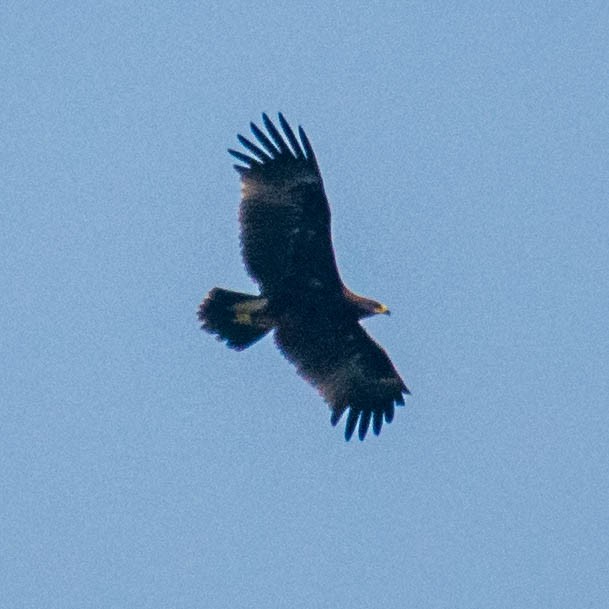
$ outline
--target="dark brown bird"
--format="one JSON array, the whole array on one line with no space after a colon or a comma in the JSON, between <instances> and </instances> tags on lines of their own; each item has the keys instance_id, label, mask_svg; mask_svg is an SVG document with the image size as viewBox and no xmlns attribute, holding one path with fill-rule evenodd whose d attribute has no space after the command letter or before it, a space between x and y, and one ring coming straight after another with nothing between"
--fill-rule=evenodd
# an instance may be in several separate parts
<instances>
[{"instance_id":1,"label":"dark brown bird","mask_svg":"<svg viewBox=\"0 0 609 609\"><path fill-rule=\"evenodd\" d=\"M242 164L234 166L241 178L242 193L240 207L241 246L246 269L260 287L260 295L243 294L217 287L211 290L200 306L198 315L203 328L235 350L244 350L273 329L276 344L287 359L295 365L300 375L316 387L331 408L331 422L334 427L348 409L345 437L349 441L357 426L360 440L364 440L371 421L374 433L379 435L383 421L392 422L395 405L404 405L404 397L409 391L385 352L365 331L358 320L377 314L389 314L388 308L380 302L354 294L342 282L336 264L331 238L330 211L317 162L310 143L302 127L298 129L299 139L280 112L279 117L282 135L266 114L261 115L268 135L251 122L251 129L258 144L238 134L238 140L247 151L228 150Z\"/></svg>"}]
</instances>

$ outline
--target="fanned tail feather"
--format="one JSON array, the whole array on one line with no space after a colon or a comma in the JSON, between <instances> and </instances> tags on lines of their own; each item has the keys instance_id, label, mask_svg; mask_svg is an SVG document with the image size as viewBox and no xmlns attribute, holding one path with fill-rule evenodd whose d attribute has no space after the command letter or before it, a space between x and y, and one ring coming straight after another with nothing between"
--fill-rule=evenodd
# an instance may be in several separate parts
<instances>
[{"instance_id":1,"label":"fanned tail feather","mask_svg":"<svg viewBox=\"0 0 609 609\"><path fill-rule=\"evenodd\" d=\"M237 292L217 287L211 290L200 306L198 312L198 317L202 324L202 328L214 335L221 341L225 341L228 347L237 350L243 350L262 338L271 329L270 325L265 324L262 314L266 305L266 298Z\"/></svg>"}]
</instances>

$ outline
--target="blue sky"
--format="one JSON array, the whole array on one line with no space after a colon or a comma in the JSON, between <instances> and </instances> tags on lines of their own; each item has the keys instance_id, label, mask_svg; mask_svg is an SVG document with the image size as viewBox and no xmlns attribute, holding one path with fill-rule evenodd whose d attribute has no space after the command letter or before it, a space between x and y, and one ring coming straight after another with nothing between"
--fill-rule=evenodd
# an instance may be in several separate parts
<instances>
[{"instance_id":1,"label":"blue sky","mask_svg":"<svg viewBox=\"0 0 609 609\"><path fill-rule=\"evenodd\" d=\"M604 607L609 594L609 324L609 7L601 1L553 3L309 3L306 8L274 3L5 3L0 10L0 98L1 344L0 606L17 608L193 608L276 607L423 608ZM387 350L413 393L379 437L346 444L317 393L300 379L268 338L243 354L230 351L197 328L196 306L213 285L254 292L240 259L237 233L238 180L226 151L251 121L279 110L306 129L316 151L333 211L334 242L344 281L355 290L389 304L394 315L368 320L365 327Z\"/></svg>"}]
</instances>

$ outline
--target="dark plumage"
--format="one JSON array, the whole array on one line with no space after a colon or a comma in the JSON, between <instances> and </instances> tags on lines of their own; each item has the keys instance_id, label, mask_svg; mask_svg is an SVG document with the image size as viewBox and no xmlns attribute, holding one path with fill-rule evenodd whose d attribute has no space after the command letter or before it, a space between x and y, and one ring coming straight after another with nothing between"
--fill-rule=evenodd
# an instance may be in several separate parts
<instances>
[{"instance_id":1,"label":"dark plumage","mask_svg":"<svg viewBox=\"0 0 609 609\"><path fill-rule=\"evenodd\" d=\"M314 385L331 407L331 424L335 426L348 409L345 437L348 441L357 427L360 440L364 440L371 421L374 434L379 435L383 422L392 422L395 405L404 405L403 395L410 393L384 350L370 337L359 323L360 319L379 313L389 313L388 308L376 301L356 295L343 285L338 272L331 240L330 211L316 159L306 133L299 127L298 138L280 112L279 121L283 136L266 114L262 116L267 135L252 122L251 129L258 143L239 135L238 140L247 151L228 150L240 162L235 167L241 178L242 192L240 215L242 253L248 273L258 283L261 293L258 297L219 288L212 289L198 309L202 327L236 350L243 350L274 329L277 346L303 377Z\"/></svg>"}]
</instances>

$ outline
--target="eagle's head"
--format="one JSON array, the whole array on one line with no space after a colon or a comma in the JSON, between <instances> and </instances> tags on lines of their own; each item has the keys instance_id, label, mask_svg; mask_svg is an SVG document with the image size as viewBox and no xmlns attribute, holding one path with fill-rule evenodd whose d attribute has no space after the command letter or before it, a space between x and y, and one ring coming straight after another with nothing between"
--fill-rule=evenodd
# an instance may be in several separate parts
<instances>
[{"instance_id":1,"label":"eagle's head","mask_svg":"<svg viewBox=\"0 0 609 609\"><path fill-rule=\"evenodd\" d=\"M344 292L345 297L353 306L356 310L358 319L369 317L380 314L390 315L390 310L386 305L378 301L357 295L345 287Z\"/></svg>"}]
</instances>

